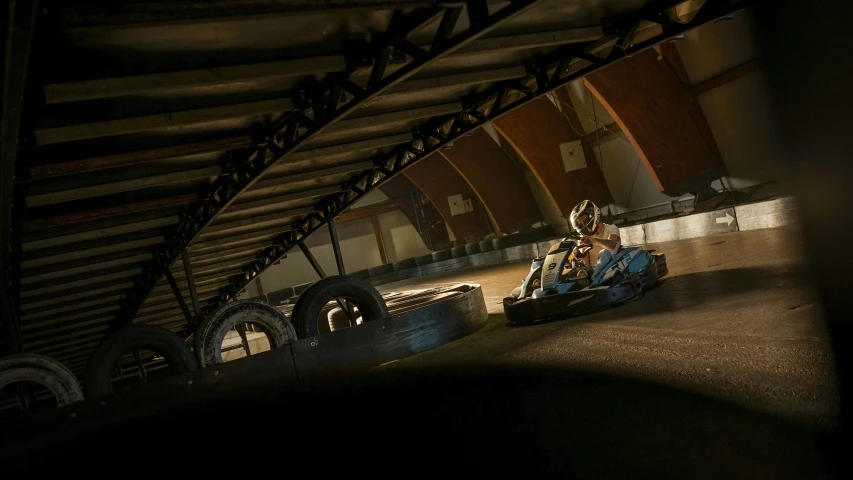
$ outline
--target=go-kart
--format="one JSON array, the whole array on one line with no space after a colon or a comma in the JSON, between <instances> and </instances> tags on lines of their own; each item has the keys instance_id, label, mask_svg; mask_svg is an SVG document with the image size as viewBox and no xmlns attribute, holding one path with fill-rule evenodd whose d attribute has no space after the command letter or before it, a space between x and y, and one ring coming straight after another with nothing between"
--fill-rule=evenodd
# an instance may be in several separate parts
<instances>
[{"instance_id":1,"label":"go-kart","mask_svg":"<svg viewBox=\"0 0 853 480\"><path fill-rule=\"evenodd\" d=\"M598 310L605 307L626 303L641 296L644 289L655 284L668 273L665 255L637 247L621 247L609 262L597 270L582 260L592 247L581 243L577 238L565 237L550 248L546 256L534 258L530 271L523 280L521 286L514 289L503 301L505 315L513 325L523 325L545 320L569 317Z\"/></svg>"}]
</instances>

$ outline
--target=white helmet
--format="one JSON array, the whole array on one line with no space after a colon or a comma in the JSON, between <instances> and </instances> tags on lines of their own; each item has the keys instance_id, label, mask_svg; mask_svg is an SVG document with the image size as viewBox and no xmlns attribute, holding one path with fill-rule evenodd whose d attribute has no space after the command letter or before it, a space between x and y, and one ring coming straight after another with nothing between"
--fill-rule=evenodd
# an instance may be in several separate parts
<instances>
[{"instance_id":1,"label":"white helmet","mask_svg":"<svg viewBox=\"0 0 853 480\"><path fill-rule=\"evenodd\" d=\"M572 228L580 235L590 235L594 234L600 221L600 211L599 207L589 200L584 200L573 209L570 215L569 220Z\"/></svg>"}]
</instances>

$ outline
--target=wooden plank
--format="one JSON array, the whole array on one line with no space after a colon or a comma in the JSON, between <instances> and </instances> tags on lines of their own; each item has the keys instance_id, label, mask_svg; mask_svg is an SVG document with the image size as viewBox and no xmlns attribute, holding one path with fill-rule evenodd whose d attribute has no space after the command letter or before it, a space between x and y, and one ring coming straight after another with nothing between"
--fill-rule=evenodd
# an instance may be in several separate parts
<instances>
[{"instance_id":1,"label":"wooden plank","mask_svg":"<svg viewBox=\"0 0 853 480\"><path fill-rule=\"evenodd\" d=\"M692 87L693 95L697 97L701 95L747 75L757 72L761 70L761 66L759 61L755 59L735 67L725 72Z\"/></svg>"},{"instance_id":2,"label":"wooden plank","mask_svg":"<svg viewBox=\"0 0 853 480\"><path fill-rule=\"evenodd\" d=\"M341 223L352 221L364 218L371 217L384 213L399 210L401 205L396 201L389 201L376 204L361 208L349 210L335 217L336 222Z\"/></svg>"},{"instance_id":3,"label":"wooden plank","mask_svg":"<svg viewBox=\"0 0 853 480\"><path fill-rule=\"evenodd\" d=\"M67 126L39 129L35 131L36 138L39 145L51 144L96 138L131 133L153 129L195 124L233 118L271 113L283 113L289 111L293 108L293 102L287 98L203 108L198 109L156 114Z\"/></svg>"},{"instance_id":4,"label":"wooden plank","mask_svg":"<svg viewBox=\"0 0 853 480\"><path fill-rule=\"evenodd\" d=\"M693 92L684 86L670 68L664 62L657 60L657 54L652 48L618 62L585 77L583 81L618 124L639 155L660 191L673 196L686 193L681 186L700 180L708 171L717 171L725 169L718 147L698 102L693 101ZM626 86L626 79L630 79L630 84Z\"/></svg>"},{"instance_id":5,"label":"wooden plank","mask_svg":"<svg viewBox=\"0 0 853 480\"><path fill-rule=\"evenodd\" d=\"M454 147L438 151L452 167L466 180L490 215L499 230L507 233L528 227L540 219L539 209L521 170L508 156L496 141L484 129L479 129L454 142Z\"/></svg>"},{"instance_id":6,"label":"wooden plank","mask_svg":"<svg viewBox=\"0 0 853 480\"><path fill-rule=\"evenodd\" d=\"M574 131L568 120L548 98L540 98L521 107L501 117L493 122L494 127L532 171L546 191L562 216L567 216L575 205L585 199L597 200L610 195L595 156L591 151L585 150L587 168L566 172L560 151L560 144L584 138Z\"/></svg>"},{"instance_id":7,"label":"wooden plank","mask_svg":"<svg viewBox=\"0 0 853 480\"><path fill-rule=\"evenodd\" d=\"M405 175L430 201L440 213L457 240L465 242L468 237L479 239L490 232L489 228L476 195L468 184L450 164L442 156L433 155L418 162L404 170ZM448 196L461 194L463 198L476 200L475 211L457 215L451 215Z\"/></svg>"},{"instance_id":8,"label":"wooden plank","mask_svg":"<svg viewBox=\"0 0 853 480\"><path fill-rule=\"evenodd\" d=\"M388 262L385 247L382 236L380 227L377 216L374 213L371 217L373 227L382 264L387 264Z\"/></svg>"},{"instance_id":9,"label":"wooden plank","mask_svg":"<svg viewBox=\"0 0 853 480\"><path fill-rule=\"evenodd\" d=\"M247 136L238 136L191 143L151 149L134 151L79 160L38 165L30 167L30 175L32 179L93 171L115 167L139 164L163 159L230 150L245 147L252 145L252 139Z\"/></svg>"},{"instance_id":10,"label":"wooden plank","mask_svg":"<svg viewBox=\"0 0 853 480\"><path fill-rule=\"evenodd\" d=\"M23 230L27 232L47 228L67 225L94 220L172 206L189 204L198 200L198 194L189 194L139 202L131 204L107 207L103 208L39 219L30 220L23 223Z\"/></svg>"}]
</instances>

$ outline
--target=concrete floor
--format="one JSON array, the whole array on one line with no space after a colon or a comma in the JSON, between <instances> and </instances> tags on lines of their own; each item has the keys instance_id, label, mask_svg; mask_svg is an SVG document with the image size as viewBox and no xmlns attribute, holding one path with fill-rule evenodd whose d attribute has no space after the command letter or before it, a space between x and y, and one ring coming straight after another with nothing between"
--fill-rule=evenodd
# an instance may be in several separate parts
<instances>
[{"instance_id":1,"label":"concrete floor","mask_svg":"<svg viewBox=\"0 0 853 480\"><path fill-rule=\"evenodd\" d=\"M834 426L838 408L838 402L832 351L823 324L821 311L804 269L798 231L794 226L777 229L734 233L647 246L667 255L669 274L659 286L648 292L642 300L582 317L525 327L509 327L502 312L501 299L520 283L529 266L529 262L468 269L382 285L382 293L459 282L480 283L490 314L489 324L476 334L439 348L379 368L390 369L456 365L542 366L578 369L648 381L704 395L819 429Z\"/></svg>"}]
</instances>

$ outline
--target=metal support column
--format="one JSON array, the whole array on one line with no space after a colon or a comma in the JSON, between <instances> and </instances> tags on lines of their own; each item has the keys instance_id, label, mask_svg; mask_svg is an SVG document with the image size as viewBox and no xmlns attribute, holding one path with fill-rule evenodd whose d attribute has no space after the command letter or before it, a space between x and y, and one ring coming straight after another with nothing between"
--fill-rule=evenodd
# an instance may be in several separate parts
<instances>
[{"instance_id":1,"label":"metal support column","mask_svg":"<svg viewBox=\"0 0 853 480\"><path fill-rule=\"evenodd\" d=\"M134 349L133 354L138 370L139 378L143 383L147 382L147 372L143 363L140 353L138 349Z\"/></svg>"},{"instance_id":2,"label":"metal support column","mask_svg":"<svg viewBox=\"0 0 853 480\"><path fill-rule=\"evenodd\" d=\"M310 251L308 247L301 240L297 244L300 249L305 256L309 263L321 279L327 277L325 271ZM352 321L351 307L349 302L343 302L339 299L335 300L341 308L345 311Z\"/></svg>"},{"instance_id":3,"label":"metal support column","mask_svg":"<svg viewBox=\"0 0 853 480\"><path fill-rule=\"evenodd\" d=\"M182 250L181 254L186 278L196 320L198 321L201 314L198 296L195 284L190 261L186 250Z\"/></svg>"},{"instance_id":4,"label":"metal support column","mask_svg":"<svg viewBox=\"0 0 853 480\"><path fill-rule=\"evenodd\" d=\"M8 26L7 36L5 40L5 62L2 80L2 93L0 115L0 287L3 297L3 316L2 320L8 333L7 346L10 350L16 352L21 350L19 326L12 295L9 290L12 279L10 275L10 249L13 208L12 210L13 188L25 83L38 7L37 0L12 0L7 3L8 7L8 17L4 17Z\"/></svg>"},{"instance_id":5,"label":"metal support column","mask_svg":"<svg viewBox=\"0 0 853 480\"><path fill-rule=\"evenodd\" d=\"M346 274L338 237L336 227L335 220L331 217L328 222L328 227L330 235L338 271L340 276Z\"/></svg>"},{"instance_id":6,"label":"metal support column","mask_svg":"<svg viewBox=\"0 0 853 480\"><path fill-rule=\"evenodd\" d=\"M194 330L196 325L195 318L190 311L176 282L173 276L169 270L165 270L165 275L169 284L190 327Z\"/></svg>"},{"instance_id":7,"label":"metal support column","mask_svg":"<svg viewBox=\"0 0 853 480\"><path fill-rule=\"evenodd\" d=\"M297 244L300 249L305 256L309 263L321 279L327 276L324 270L313 255L305 244L300 240Z\"/></svg>"}]
</instances>

